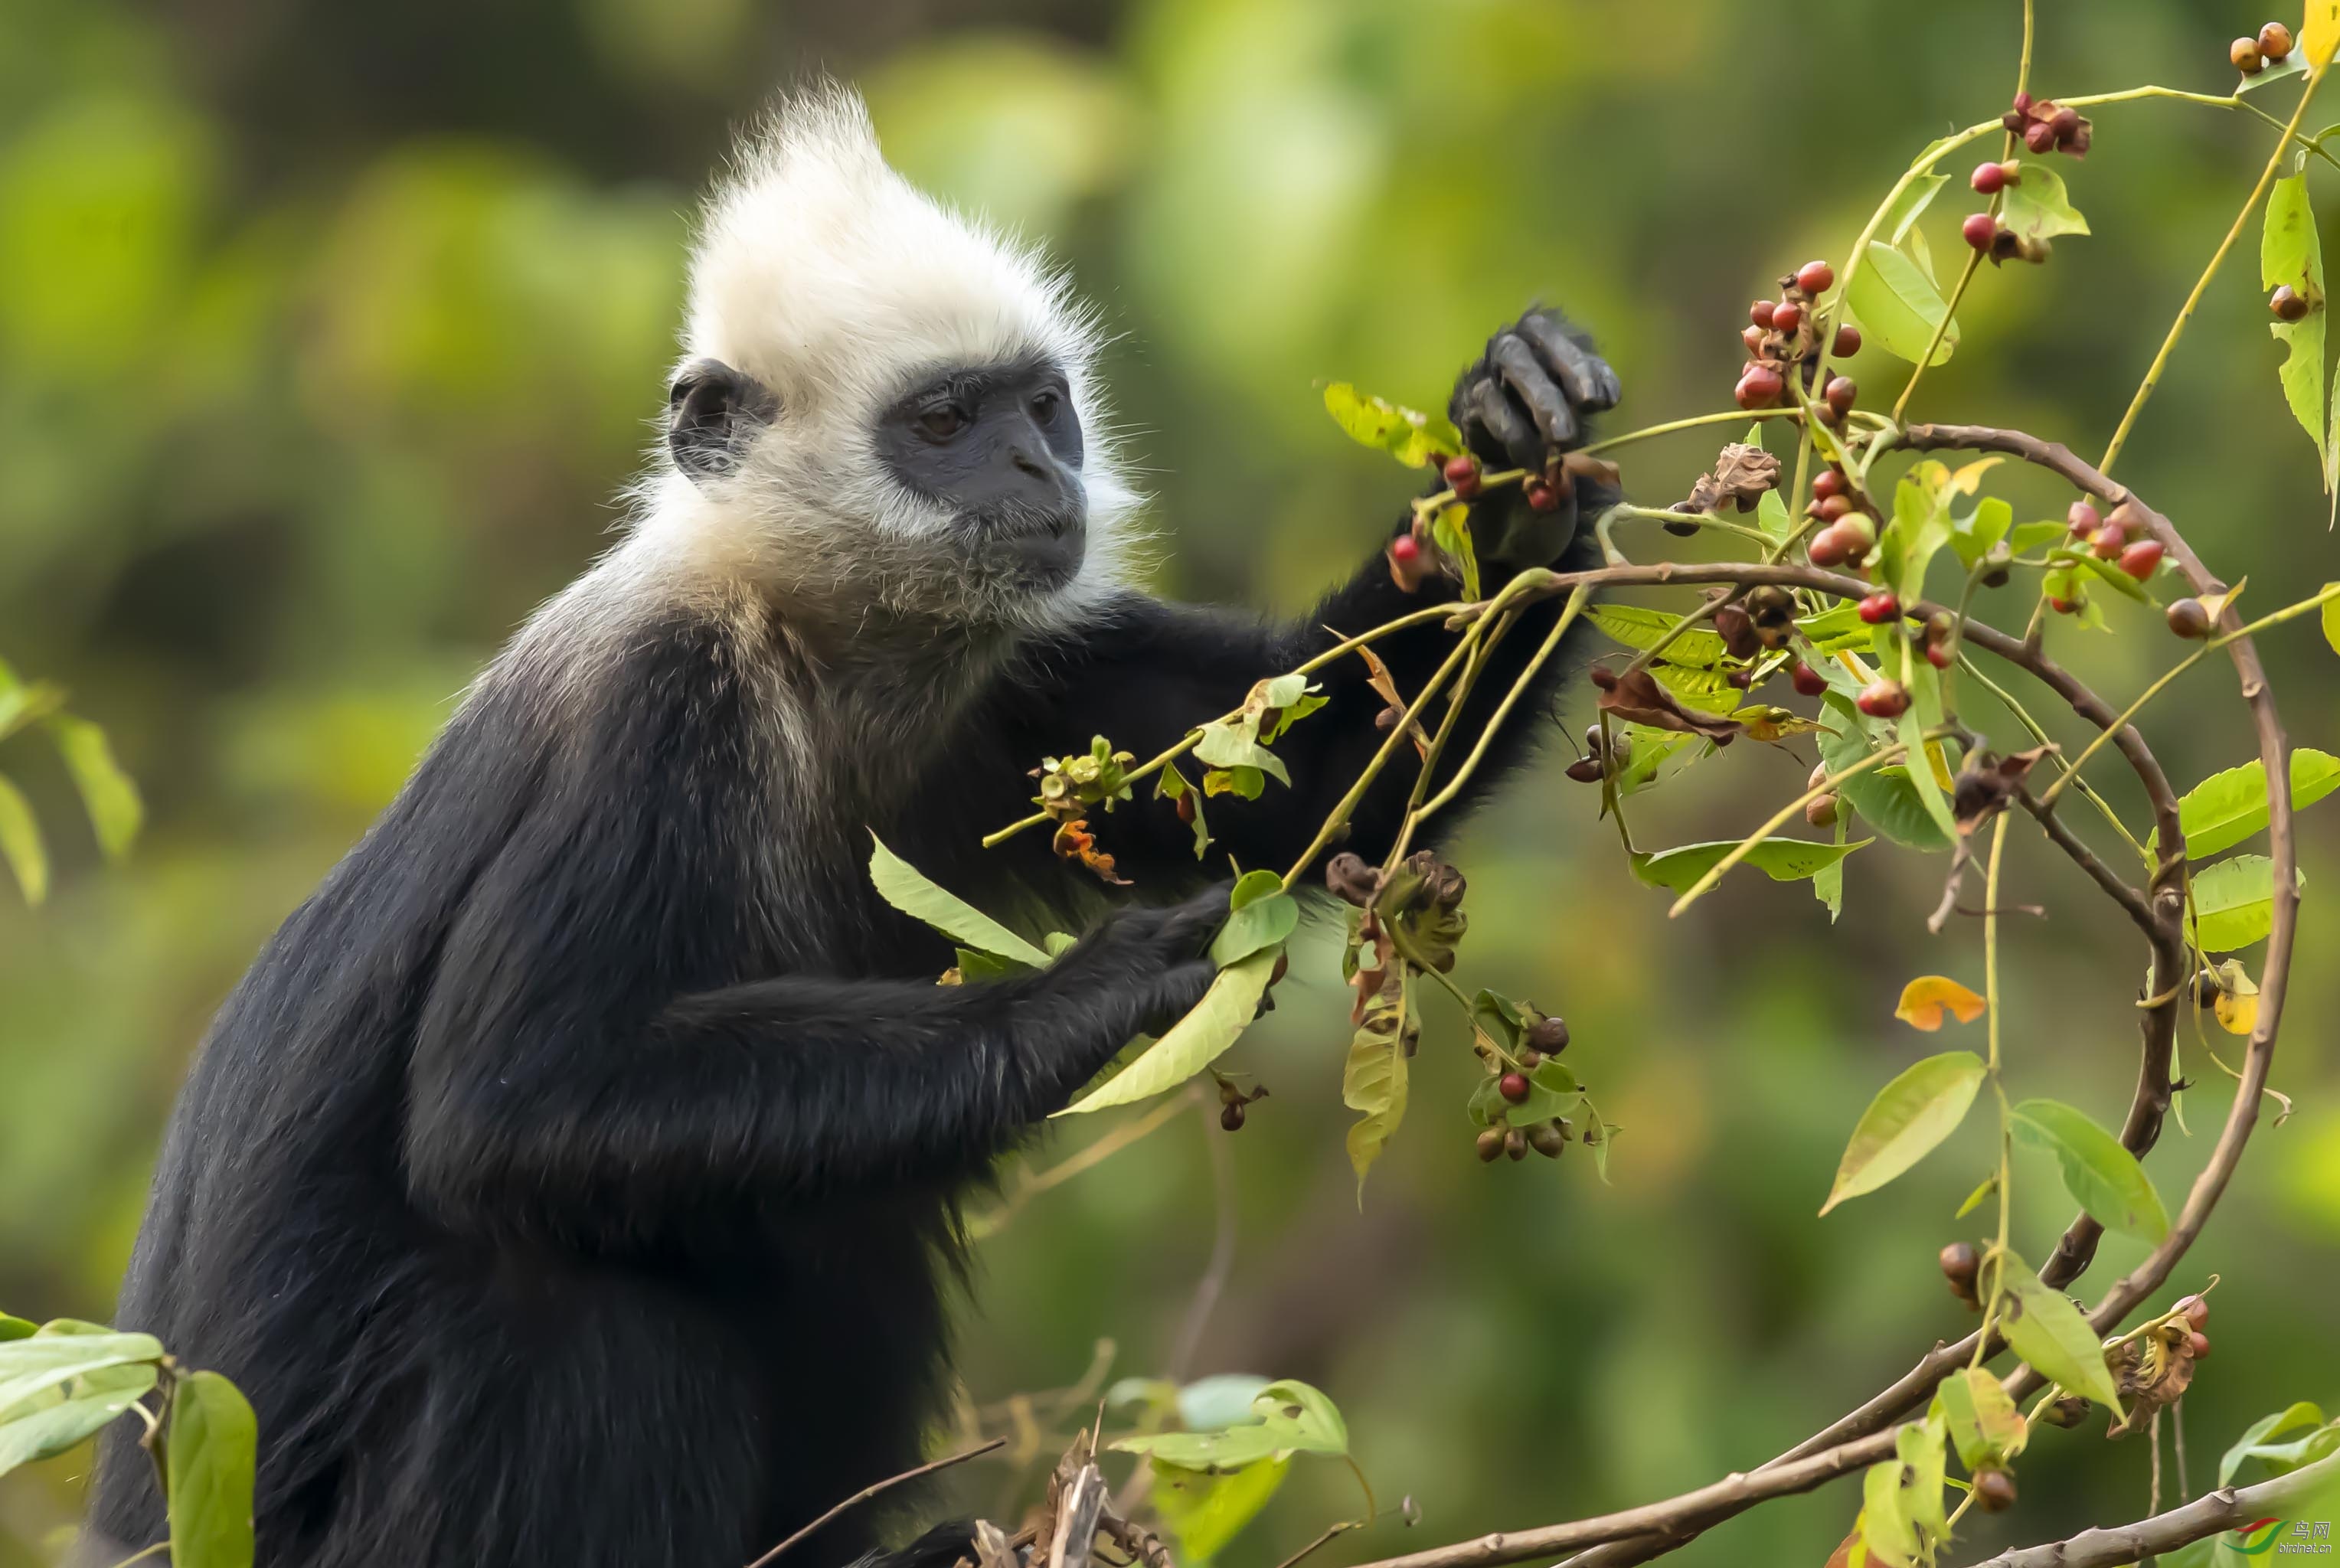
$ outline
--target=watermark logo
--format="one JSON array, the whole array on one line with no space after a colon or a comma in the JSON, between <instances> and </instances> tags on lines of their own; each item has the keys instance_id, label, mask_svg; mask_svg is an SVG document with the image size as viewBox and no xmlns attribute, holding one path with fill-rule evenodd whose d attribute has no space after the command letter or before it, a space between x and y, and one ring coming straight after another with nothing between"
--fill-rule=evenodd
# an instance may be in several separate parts
<instances>
[{"instance_id":1,"label":"watermark logo","mask_svg":"<svg viewBox=\"0 0 2340 1568\"><path fill-rule=\"evenodd\" d=\"M2302 1554L2328 1555L2333 1552L2330 1521L2288 1520L2266 1517L2228 1533L2225 1543L2233 1553L2246 1557Z\"/></svg>"}]
</instances>

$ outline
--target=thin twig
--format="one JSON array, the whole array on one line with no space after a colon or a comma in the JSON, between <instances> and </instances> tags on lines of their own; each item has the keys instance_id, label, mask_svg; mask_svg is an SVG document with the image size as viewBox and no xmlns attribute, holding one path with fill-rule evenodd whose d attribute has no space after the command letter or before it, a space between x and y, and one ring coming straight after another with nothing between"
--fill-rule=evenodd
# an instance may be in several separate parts
<instances>
[{"instance_id":1,"label":"thin twig","mask_svg":"<svg viewBox=\"0 0 2340 1568\"><path fill-rule=\"evenodd\" d=\"M957 1464L1005 1446L1008 1439L1002 1436L952 1455L917 1466L872 1484L846 1498L749 1563L746 1568L767 1568L788 1550L856 1506L897 1485Z\"/></svg>"}]
</instances>

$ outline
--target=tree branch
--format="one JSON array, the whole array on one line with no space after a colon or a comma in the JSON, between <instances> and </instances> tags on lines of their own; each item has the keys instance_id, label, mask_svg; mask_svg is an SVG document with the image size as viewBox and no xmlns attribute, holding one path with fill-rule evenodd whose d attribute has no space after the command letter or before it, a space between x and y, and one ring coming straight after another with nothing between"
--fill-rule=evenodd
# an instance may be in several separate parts
<instances>
[{"instance_id":1,"label":"tree branch","mask_svg":"<svg viewBox=\"0 0 2340 1568\"><path fill-rule=\"evenodd\" d=\"M2087 1529L2066 1541L2012 1550L1977 1563L1972 1568L2118 1568L2281 1512L2290 1505L2311 1499L2323 1487L2340 1484L2340 1454L2334 1454L2285 1475L2247 1488L2224 1487L2181 1507L2124 1526Z\"/></svg>"}]
</instances>

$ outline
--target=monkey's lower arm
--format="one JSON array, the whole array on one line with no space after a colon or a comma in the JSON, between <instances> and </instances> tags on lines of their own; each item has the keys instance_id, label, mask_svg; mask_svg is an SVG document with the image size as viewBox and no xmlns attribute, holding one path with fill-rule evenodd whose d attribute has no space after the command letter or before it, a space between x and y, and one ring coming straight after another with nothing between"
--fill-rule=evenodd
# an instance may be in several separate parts
<instances>
[{"instance_id":1,"label":"monkey's lower arm","mask_svg":"<svg viewBox=\"0 0 2340 1568\"><path fill-rule=\"evenodd\" d=\"M778 978L677 997L634 1030L593 1024L574 1009L512 1015L492 1007L462 1009L474 1027L424 1036L412 1067L406 1147L410 1185L425 1211L460 1229L520 1232L587 1249L647 1245L744 1211L878 1186L967 1180L1103 1067L1130 1038L1193 1005L1214 972L1196 954L1225 904L1222 892L1172 911L1135 911L1107 925L1040 975L953 987L914 981Z\"/></svg>"}]
</instances>

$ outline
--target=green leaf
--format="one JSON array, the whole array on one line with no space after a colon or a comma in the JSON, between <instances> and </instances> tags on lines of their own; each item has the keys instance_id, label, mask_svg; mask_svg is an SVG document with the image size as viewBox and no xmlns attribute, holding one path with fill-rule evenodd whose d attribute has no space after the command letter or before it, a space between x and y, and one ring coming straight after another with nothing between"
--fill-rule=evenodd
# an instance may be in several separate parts
<instances>
[{"instance_id":1,"label":"green leaf","mask_svg":"<svg viewBox=\"0 0 2340 1568\"><path fill-rule=\"evenodd\" d=\"M30 1336L37 1332L37 1325L29 1320L0 1312L0 1344Z\"/></svg>"},{"instance_id":2,"label":"green leaf","mask_svg":"<svg viewBox=\"0 0 2340 1568\"><path fill-rule=\"evenodd\" d=\"M79 1325L53 1324L32 1335L0 1342L0 1411L8 1411L45 1391L101 1369L135 1363L159 1361L164 1353L160 1342L149 1335L101 1330L88 1333Z\"/></svg>"},{"instance_id":3,"label":"green leaf","mask_svg":"<svg viewBox=\"0 0 2340 1568\"><path fill-rule=\"evenodd\" d=\"M153 1364L134 1363L85 1374L62 1389L49 1391L0 1414L0 1475L27 1463L53 1457L76 1445L122 1414L157 1383L158 1371Z\"/></svg>"},{"instance_id":4,"label":"green leaf","mask_svg":"<svg viewBox=\"0 0 2340 1568\"><path fill-rule=\"evenodd\" d=\"M1777 488L1764 491L1758 500L1756 513L1758 526L1767 537L1776 540L1784 540L1793 531L1792 523ZM1757 441L1748 444L1761 444Z\"/></svg>"},{"instance_id":5,"label":"green leaf","mask_svg":"<svg viewBox=\"0 0 2340 1568\"><path fill-rule=\"evenodd\" d=\"M1175 1404L1179 1423L1191 1431L1238 1424L1253 1418L1252 1404L1270 1385L1270 1379L1252 1374L1218 1374L1199 1378L1176 1389Z\"/></svg>"},{"instance_id":6,"label":"green leaf","mask_svg":"<svg viewBox=\"0 0 2340 1568\"><path fill-rule=\"evenodd\" d=\"M1467 504L1457 502L1442 508L1432 521L1433 541L1460 567L1463 598L1473 602L1481 597L1479 566L1469 523L1470 509Z\"/></svg>"},{"instance_id":7,"label":"green leaf","mask_svg":"<svg viewBox=\"0 0 2340 1568\"><path fill-rule=\"evenodd\" d=\"M2262 89L2271 84L2301 74L2309 68L2305 47L2296 46L2281 61L2266 65L2257 74L2240 76L2236 92L2238 97ZM2309 8L2312 16L2313 5Z\"/></svg>"},{"instance_id":8,"label":"green leaf","mask_svg":"<svg viewBox=\"0 0 2340 1568\"><path fill-rule=\"evenodd\" d=\"M1911 659L1905 680L1912 701L1897 722L1898 737L1907 752L1906 775L1938 832L1947 839L1954 839L1958 832L1950 799L1936 776L1925 738L1928 731L1939 728L1944 719L1938 672L1923 659ZM1879 639L1880 661L1889 644L1889 638L1882 634ZM1900 650L1897 640L1893 645L1897 656Z\"/></svg>"},{"instance_id":9,"label":"green leaf","mask_svg":"<svg viewBox=\"0 0 2340 1568\"><path fill-rule=\"evenodd\" d=\"M96 724L60 712L48 717L46 728L84 802L102 849L111 858L120 859L136 836L143 820L143 804L135 785L116 763L104 733Z\"/></svg>"},{"instance_id":10,"label":"green leaf","mask_svg":"<svg viewBox=\"0 0 2340 1568\"><path fill-rule=\"evenodd\" d=\"M1423 468L1437 459L1457 455L1463 450L1459 431L1444 416L1426 414L1357 391L1350 382L1333 382L1324 389L1324 399L1326 409L1345 433L1363 445L1386 452L1411 467Z\"/></svg>"},{"instance_id":11,"label":"green leaf","mask_svg":"<svg viewBox=\"0 0 2340 1568\"><path fill-rule=\"evenodd\" d=\"M1625 604L1594 603L1581 613L1617 642L1640 650L1651 649L1681 617L1639 606ZM1670 663L1709 669L1724 657L1726 648L1719 633L1695 628L1683 632L1666 646L1664 657Z\"/></svg>"},{"instance_id":12,"label":"green leaf","mask_svg":"<svg viewBox=\"0 0 2340 1568\"><path fill-rule=\"evenodd\" d=\"M1863 819L1889 840L1927 852L1948 852L1953 841L1928 809L1907 769L1891 772L1873 769L1841 780L1838 794ZM1840 772L1876 750L1866 724L1850 700L1834 691L1824 701L1823 719L1829 725L1815 739L1831 772Z\"/></svg>"},{"instance_id":13,"label":"green leaf","mask_svg":"<svg viewBox=\"0 0 2340 1568\"><path fill-rule=\"evenodd\" d=\"M48 884L48 863L44 841L28 801L18 788L5 777L0 777L0 859L5 859L15 876L26 903L37 906L45 900Z\"/></svg>"},{"instance_id":14,"label":"green leaf","mask_svg":"<svg viewBox=\"0 0 2340 1568\"><path fill-rule=\"evenodd\" d=\"M2315 306L2298 323L2271 322L2271 335L2287 348L2279 375L2287 405L2317 450L2320 468L2329 461L2325 362L2326 318L2320 246L2304 172L2276 181L2269 194L2264 222L2261 253L2262 288L2267 291L2286 283Z\"/></svg>"},{"instance_id":15,"label":"green leaf","mask_svg":"<svg viewBox=\"0 0 2340 1568\"><path fill-rule=\"evenodd\" d=\"M1951 520L1949 541L1963 565L1971 571L1993 546L2008 538L2012 525L2012 508L2007 501L1996 497L1983 498L1969 514Z\"/></svg>"},{"instance_id":16,"label":"green leaf","mask_svg":"<svg viewBox=\"0 0 2340 1568\"><path fill-rule=\"evenodd\" d=\"M2048 239L2066 234L2087 234L2090 232L2086 219L2071 205L2064 181L2055 170L2038 159L2024 159L2020 161L2020 177L2005 186L2000 210L2000 223L2019 235Z\"/></svg>"},{"instance_id":17,"label":"green leaf","mask_svg":"<svg viewBox=\"0 0 2340 1568\"><path fill-rule=\"evenodd\" d=\"M1649 673L1685 708L1717 715L1728 715L1744 700L1744 693L1730 684L1727 675L1719 670L1686 668L1661 660L1649 666Z\"/></svg>"},{"instance_id":18,"label":"green leaf","mask_svg":"<svg viewBox=\"0 0 2340 1568\"><path fill-rule=\"evenodd\" d=\"M2053 1151L2057 1156L2067 1193L2104 1227L2157 1244L2167 1236L2168 1222L2161 1198L2137 1160L2117 1139L2077 1109L2053 1100L2035 1098L2019 1103L2011 1109L2011 1129L2019 1139Z\"/></svg>"},{"instance_id":19,"label":"green leaf","mask_svg":"<svg viewBox=\"0 0 2340 1568\"><path fill-rule=\"evenodd\" d=\"M1148 1454L1157 1461L1194 1470L1223 1472L1302 1452L1339 1457L1347 1454L1348 1437L1344 1422L1329 1398L1309 1384L1292 1379L1269 1384L1254 1400L1249 1421L1213 1432L1139 1434L1116 1440L1110 1445L1114 1450Z\"/></svg>"},{"instance_id":20,"label":"green leaf","mask_svg":"<svg viewBox=\"0 0 2340 1568\"><path fill-rule=\"evenodd\" d=\"M1254 800L1264 792L1264 774L1260 769L1254 767L1237 767L1205 770L1202 780L1202 789L1206 798L1233 794L1240 799Z\"/></svg>"},{"instance_id":21,"label":"green leaf","mask_svg":"<svg viewBox=\"0 0 2340 1568\"><path fill-rule=\"evenodd\" d=\"M1895 355L1916 363L1947 314L1947 304L1934 283L1905 253L1872 240L1864 262L1847 284L1846 303L1869 337ZM1958 328L1954 321L1943 335L1930 362L1938 363L1949 357L1958 340Z\"/></svg>"},{"instance_id":22,"label":"green leaf","mask_svg":"<svg viewBox=\"0 0 2340 1568\"><path fill-rule=\"evenodd\" d=\"M1888 1568L1930 1563L1948 1529L1942 1497L1946 1463L1946 1427L1938 1416L1897 1428L1895 1458L1872 1466L1864 1474L1862 1526L1869 1556Z\"/></svg>"},{"instance_id":23,"label":"green leaf","mask_svg":"<svg viewBox=\"0 0 2340 1568\"><path fill-rule=\"evenodd\" d=\"M2243 1464L2258 1454L2266 1438L2301 1427L2323 1427L2325 1418L2319 1405L2303 1401L2254 1423L2226 1452L2220 1464L2218 1485L2222 1488L2231 1484Z\"/></svg>"},{"instance_id":24,"label":"green leaf","mask_svg":"<svg viewBox=\"0 0 2340 1568\"><path fill-rule=\"evenodd\" d=\"M896 855L872 832L873 850L868 871L876 889L895 908L916 918L964 945L1038 968L1049 965L1049 955L924 876Z\"/></svg>"},{"instance_id":25,"label":"green leaf","mask_svg":"<svg viewBox=\"0 0 2340 1568\"><path fill-rule=\"evenodd\" d=\"M1202 727L1202 735L1194 749L1194 756L1215 769L1254 769L1274 777L1288 787L1291 781L1285 765L1259 742L1256 733L1257 715L1236 721L1215 721Z\"/></svg>"},{"instance_id":26,"label":"green leaf","mask_svg":"<svg viewBox=\"0 0 2340 1568\"><path fill-rule=\"evenodd\" d=\"M1223 1473L1189 1469L1155 1457L1150 1497L1163 1523L1177 1543L1181 1563L1207 1563L1258 1514L1280 1487L1290 1467L1290 1459L1262 1461Z\"/></svg>"},{"instance_id":27,"label":"green leaf","mask_svg":"<svg viewBox=\"0 0 2340 1568\"><path fill-rule=\"evenodd\" d=\"M1274 872L1253 872L1244 878L1264 875L1274 886L1267 896L1234 903L1230 917L1212 943L1209 956L1223 969L1264 949L1281 947L1297 928L1300 908L1295 898L1282 892L1280 880Z\"/></svg>"},{"instance_id":28,"label":"green leaf","mask_svg":"<svg viewBox=\"0 0 2340 1568\"><path fill-rule=\"evenodd\" d=\"M2239 843L2268 826L2269 809L2264 762L2256 760L2209 776L2180 800L2179 814L2188 856L2197 862ZM2308 748L2297 748L2290 754L2288 769L2295 810L2325 798L2340 786L2340 758ZM2148 853L2157 851L2157 834L2148 841Z\"/></svg>"},{"instance_id":29,"label":"green leaf","mask_svg":"<svg viewBox=\"0 0 2340 1568\"><path fill-rule=\"evenodd\" d=\"M1175 1087L1201 1070L1232 1046L1254 1017L1279 954L1274 948L1257 952L1220 972L1200 1003L1114 1077L1056 1116L1084 1114L1143 1099Z\"/></svg>"},{"instance_id":30,"label":"green leaf","mask_svg":"<svg viewBox=\"0 0 2340 1568\"><path fill-rule=\"evenodd\" d=\"M2340 598L2325 599L2320 610L2320 623L2328 647L2340 653ZM2340 411L2340 401L2335 401L2335 411Z\"/></svg>"},{"instance_id":31,"label":"green leaf","mask_svg":"<svg viewBox=\"0 0 2340 1568\"><path fill-rule=\"evenodd\" d=\"M217 1373L203 1371L181 1377L173 1394L167 1447L167 1486L172 1563L174 1568L251 1568L254 1547L253 1522L257 1428L253 1408L232 1383Z\"/></svg>"},{"instance_id":32,"label":"green leaf","mask_svg":"<svg viewBox=\"0 0 2340 1568\"><path fill-rule=\"evenodd\" d=\"M2042 1284L2018 1256L2001 1254L1999 1327L2011 1346L2025 1361L2069 1392L2080 1394L2117 1412L2121 1409L2112 1374L2105 1365L2100 1340L2076 1306L2064 1295Z\"/></svg>"},{"instance_id":33,"label":"green leaf","mask_svg":"<svg viewBox=\"0 0 2340 1568\"><path fill-rule=\"evenodd\" d=\"M1345 1146L1357 1179L1360 1203L1367 1174L1403 1120L1407 1107L1409 1087L1404 1030L1393 1029L1383 1032L1360 1027L1353 1033L1344 1071L1342 1094L1344 1106L1362 1114L1346 1133Z\"/></svg>"},{"instance_id":34,"label":"green leaf","mask_svg":"<svg viewBox=\"0 0 2340 1568\"><path fill-rule=\"evenodd\" d=\"M1845 844L1828 844L1798 839L1772 838L1757 842L1739 864L1763 871L1775 881L1792 881L1810 878L1873 841L1867 839ZM1635 851L1631 858L1633 873L1644 882L1679 893L1686 890L1740 845L1740 840L1720 840L1682 846L1655 853Z\"/></svg>"},{"instance_id":35,"label":"green leaf","mask_svg":"<svg viewBox=\"0 0 2340 1568\"><path fill-rule=\"evenodd\" d=\"M1953 1050L1915 1063L1881 1089L1860 1117L1844 1154L1830 1193L1819 1211L1822 1216L1846 1199L1874 1191L1911 1167L1955 1130L1964 1117L1986 1074L1986 1063L1972 1052Z\"/></svg>"},{"instance_id":36,"label":"green leaf","mask_svg":"<svg viewBox=\"0 0 2340 1568\"><path fill-rule=\"evenodd\" d=\"M1929 173L1913 178L1894 199L1879 223L1877 232L1885 234L1889 243L1899 245L1913 230L1913 226L1948 180L1947 174Z\"/></svg>"},{"instance_id":37,"label":"green leaf","mask_svg":"<svg viewBox=\"0 0 2340 1568\"><path fill-rule=\"evenodd\" d=\"M2243 855L2206 867L2191 878L2198 943L2205 952L2225 952L2241 949L2266 938L2271 930L2273 917L2272 883L2273 862L2265 856ZM2298 881L2304 886L2304 872Z\"/></svg>"},{"instance_id":38,"label":"green leaf","mask_svg":"<svg viewBox=\"0 0 2340 1568\"><path fill-rule=\"evenodd\" d=\"M1815 874L1812 880L1815 898L1828 909L1831 926L1840 918L1843 901L1843 868L1840 860L1836 864L1823 868ZM1833 826L1834 844L1845 846L1849 836L1849 811L1839 809Z\"/></svg>"},{"instance_id":39,"label":"green leaf","mask_svg":"<svg viewBox=\"0 0 2340 1568\"><path fill-rule=\"evenodd\" d=\"M1937 1389L1933 1408L1942 1414L1961 1463L1970 1473L1987 1465L2002 1464L2023 1447L2027 1437L2027 1424L1996 1376L1980 1367L1968 1367L1951 1374Z\"/></svg>"},{"instance_id":40,"label":"green leaf","mask_svg":"<svg viewBox=\"0 0 2340 1568\"><path fill-rule=\"evenodd\" d=\"M1839 603L1819 613L1799 619L1797 628L1821 655L1864 648L1872 641L1872 629L1859 619L1855 605Z\"/></svg>"}]
</instances>

